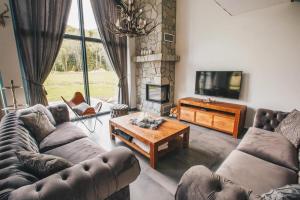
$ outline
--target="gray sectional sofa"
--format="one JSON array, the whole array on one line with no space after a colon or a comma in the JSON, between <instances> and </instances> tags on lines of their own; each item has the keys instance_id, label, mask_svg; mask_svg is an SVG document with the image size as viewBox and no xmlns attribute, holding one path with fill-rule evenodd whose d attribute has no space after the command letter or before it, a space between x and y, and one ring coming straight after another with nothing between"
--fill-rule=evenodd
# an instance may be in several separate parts
<instances>
[{"instance_id":1,"label":"gray sectional sofa","mask_svg":"<svg viewBox=\"0 0 300 200\"><path fill-rule=\"evenodd\" d=\"M3 118L0 125L0 200L56 200L60 199L67 200L99 200L103 199L110 200L126 200L130 199L129 190L129 184L133 182L138 176L140 172L140 168L139 163L134 154L126 148L117 148L109 152L107 152L88 138L84 133L69 121L69 115L67 107L64 104L48 108L53 115L56 122L56 130L38 144L27 129L23 126L16 113L10 113ZM31 173L25 170L21 165L15 154L17 150L23 150L59 156L73 163L73 166L40 180Z\"/></svg>"},{"instance_id":2,"label":"gray sectional sofa","mask_svg":"<svg viewBox=\"0 0 300 200\"><path fill-rule=\"evenodd\" d=\"M215 173L203 166L195 166L188 170L182 177L177 189L176 200L209 200L213 199L218 200L224 199L239 200L255 199L264 193L268 192L272 189L278 188L290 184L298 184L298 178L299 165L298 150L282 135L273 131L287 115L287 113L263 109L259 109L256 114L254 125L248 131L236 149L225 160Z\"/></svg>"}]
</instances>

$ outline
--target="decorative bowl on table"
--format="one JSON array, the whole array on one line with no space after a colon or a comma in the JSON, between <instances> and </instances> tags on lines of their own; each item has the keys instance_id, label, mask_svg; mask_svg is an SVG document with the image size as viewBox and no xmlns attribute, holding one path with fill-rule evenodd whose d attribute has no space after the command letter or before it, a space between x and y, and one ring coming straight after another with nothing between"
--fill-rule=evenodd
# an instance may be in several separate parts
<instances>
[{"instance_id":1,"label":"decorative bowl on table","mask_svg":"<svg viewBox=\"0 0 300 200\"><path fill-rule=\"evenodd\" d=\"M146 112L142 112L139 116L134 118L130 119L131 124L138 126L142 128L157 129L158 129L161 124L165 121L162 117L154 117L148 113Z\"/></svg>"}]
</instances>

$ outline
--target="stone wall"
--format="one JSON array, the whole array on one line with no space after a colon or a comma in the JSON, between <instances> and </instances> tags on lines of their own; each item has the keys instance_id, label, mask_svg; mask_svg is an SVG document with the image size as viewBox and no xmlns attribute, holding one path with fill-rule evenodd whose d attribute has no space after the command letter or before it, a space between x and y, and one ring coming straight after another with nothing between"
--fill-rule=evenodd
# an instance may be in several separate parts
<instances>
[{"instance_id":1,"label":"stone wall","mask_svg":"<svg viewBox=\"0 0 300 200\"><path fill-rule=\"evenodd\" d=\"M166 33L172 34L176 36L176 0L163 0L162 7L162 22L163 20L162 27L162 36L163 38L163 34ZM162 40L162 53L168 55L174 55L176 54L175 47L175 40L173 43L169 42L166 42Z\"/></svg>"},{"instance_id":2,"label":"stone wall","mask_svg":"<svg viewBox=\"0 0 300 200\"><path fill-rule=\"evenodd\" d=\"M138 38L136 40L136 55L140 55L143 48L151 49L155 55L153 55L151 60L149 56L141 57L140 62L137 62L136 69L137 102L138 109L145 111L154 112L161 115L168 113L174 102L175 67L176 56L175 55L175 42L166 42L163 38L165 33L176 35L176 0L143 0L143 2L152 4L156 12L148 14L162 23L151 33L147 36ZM148 101L146 99L146 84L164 85L166 84L170 85L170 95L169 102L164 104ZM157 55L162 55L157 59L152 59Z\"/></svg>"},{"instance_id":3,"label":"stone wall","mask_svg":"<svg viewBox=\"0 0 300 200\"><path fill-rule=\"evenodd\" d=\"M153 53L158 53L162 52L162 36L161 32L162 28L162 24L159 24L154 31L151 32L148 36L136 38L136 55L140 55L141 54L141 50L146 48L151 50L155 52ZM148 17L153 19L160 23L161 21L162 23L162 1L164 0L138 0L140 1L146 5L146 10L152 10L148 12L147 13Z\"/></svg>"}]
</instances>

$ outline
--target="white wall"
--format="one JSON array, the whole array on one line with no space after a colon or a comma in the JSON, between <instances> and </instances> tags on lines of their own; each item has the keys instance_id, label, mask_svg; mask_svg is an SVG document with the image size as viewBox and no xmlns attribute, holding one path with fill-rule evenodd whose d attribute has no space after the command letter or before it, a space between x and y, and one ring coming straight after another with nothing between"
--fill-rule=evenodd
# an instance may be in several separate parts
<instances>
[{"instance_id":1,"label":"white wall","mask_svg":"<svg viewBox=\"0 0 300 200\"><path fill-rule=\"evenodd\" d=\"M241 100L233 100L217 98L219 100L243 104L247 105L249 109L247 116L246 126L251 126L255 109L260 108L266 108L280 110L289 111L295 108L300 109L300 3L286 3L234 16L230 16L211 0L177 0L177 44L176 48L177 54L181 56L181 60L176 66L176 78L175 95L176 99L189 96L202 97L194 94L195 74L196 70L242 70L245 74L241 96Z\"/></svg>"},{"instance_id":2,"label":"white wall","mask_svg":"<svg viewBox=\"0 0 300 200\"><path fill-rule=\"evenodd\" d=\"M127 75L129 91L129 105L131 109L135 109L137 107L136 102L136 75L135 71L136 69L136 65L134 61L133 62L133 58L135 55L135 39L133 38L127 38L127 55L128 75Z\"/></svg>"},{"instance_id":3,"label":"white wall","mask_svg":"<svg viewBox=\"0 0 300 200\"><path fill-rule=\"evenodd\" d=\"M11 17L7 21L7 25L3 28L4 27L0 27L0 72L1 72L4 83L5 87L6 86L10 84L10 80L14 80L15 85L23 86L22 85L22 81L18 57L14 34L12 22ZM25 99L24 90L22 89L18 89L17 91L16 89L16 94L18 103L25 103ZM8 0L0 0L0 9L3 8L3 4L4 2L8 4ZM8 100L8 104L12 104L11 96L10 93L7 93ZM9 15L10 16L10 12Z\"/></svg>"}]
</instances>

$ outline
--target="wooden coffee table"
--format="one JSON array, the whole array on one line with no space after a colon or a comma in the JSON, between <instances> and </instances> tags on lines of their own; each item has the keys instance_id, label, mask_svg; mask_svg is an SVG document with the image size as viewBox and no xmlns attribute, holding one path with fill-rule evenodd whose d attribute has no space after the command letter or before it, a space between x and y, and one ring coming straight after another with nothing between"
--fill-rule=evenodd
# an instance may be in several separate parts
<instances>
[{"instance_id":1,"label":"wooden coffee table","mask_svg":"<svg viewBox=\"0 0 300 200\"><path fill-rule=\"evenodd\" d=\"M169 142L173 140L179 136L182 136L182 144L183 148L188 148L189 144L189 130L190 130L189 126L182 123L176 120L166 119L166 121L156 130L141 128L137 126L130 123L130 119L136 117L141 114L139 112L116 118L110 119L109 123L111 139L114 141L116 137L125 143L145 156L150 159L151 167L155 169L157 166L158 157L161 153L161 151L158 151L158 147L163 144ZM118 135L114 134L114 129L118 129L133 137L137 139L145 144L150 146L150 153L145 151L135 144L123 138ZM166 151L171 151L170 146Z\"/></svg>"}]
</instances>

